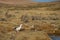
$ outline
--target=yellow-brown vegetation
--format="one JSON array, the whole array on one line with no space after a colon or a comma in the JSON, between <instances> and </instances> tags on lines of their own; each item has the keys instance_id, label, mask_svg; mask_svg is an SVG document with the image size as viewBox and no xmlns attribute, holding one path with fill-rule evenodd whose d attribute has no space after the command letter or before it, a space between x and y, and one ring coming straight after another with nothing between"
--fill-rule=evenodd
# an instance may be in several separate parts
<instances>
[{"instance_id":1,"label":"yellow-brown vegetation","mask_svg":"<svg viewBox=\"0 0 60 40\"><path fill-rule=\"evenodd\" d=\"M54 34L59 34L60 35L59 33L60 31L59 31L60 30L59 27L60 27L60 2L51 2L51 3L36 3L32 5L30 4L31 5L23 6L23 5L20 5L20 6L17 5L17 6L14 6L13 5L12 6L7 4L0 4L0 40L25 40L26 39L26 40L50 40L50 38L48 36L47 33L53 34L54 33ZM23 26L22 29L24 29L24 31L23 30L19 32L16 33L14 29L15 27L18 27L22 22ZM32 25L35 27L33 29L34 31L31 31L32 29L31 27ZM55 30L55 28L58 28L58 30ZM25 36L27 36L27 38ZM46 32L44 33L44 32ZM28 37L30 37L28 38ZM26 31L25 30L26 30ZM36 31L35 31L36 30ZM42 31L42 32L41 32ZM46 33L46 34L45 33ZM16 38L16 39L15 39Z\"/></svg>"}]
</instances>

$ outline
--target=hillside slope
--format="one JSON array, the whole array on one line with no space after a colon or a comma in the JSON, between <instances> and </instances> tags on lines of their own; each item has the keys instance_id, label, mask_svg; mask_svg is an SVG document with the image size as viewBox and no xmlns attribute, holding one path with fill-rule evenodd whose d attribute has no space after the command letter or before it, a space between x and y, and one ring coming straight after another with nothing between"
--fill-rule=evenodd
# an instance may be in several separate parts
<instances>
[{"instance_id":1,"label":"hillside slope","mask_svg":"<svg viewBox=\"0 0 60 40\"><path fill-rule=\"evenodd\" d=\"M33 2L30 0L0 0L0 3L9 4L16 4L14 5L18 4L16 5L23 4L28 4Z\"/></svg>"},{"instance_id":2,"label":"hillside slope","mask_svg":"<svg viewBox=\"0 0 60 40\"><path fill-rule=\"evenodd\" d=\"M42 39L41 40L50 40L50 38L48 37L47 33L49 33L49 34L55 34L55 33L60 35L60 2L51 2L51 3L34 3L33 5L31 4L25 6L24 5L21 6L21 5L15 5L14 7L13 5L8 5L8 4L0 3L0 34L1 35L0 38L1 40L4 40L7 39L7 40L13 40L13 39L16 40L16 39L20 39L21 36L22 36L21 40L23 40L26 39L27 37L25 37L25 34L27 35L30 39L34 39L37 40L37 39L35 39L35 34L38 35L36 36L38 38L38 40L40 40L39 37L44 39ZM15 27L18 27L20 24L23 24L24 30L21 31L16 33L16 31L14 30ZM33 32L31 28L32 25L34 26ZM34 29L36 29L36 33ZM38 36L41 35L42 32L42 36ZM31 35L33 38L31 38ZM45 37L43 38L43 36ZM15 39L16 36L16 39ZM41 32L41 31L43 31ZM24 34L24 33L26 33ZM12 36L12 35L14 35ZM20 35L22 35L20 36ZM3 38L3 37L5 37ZM45 33L46 33L46 34ZM46 36L47 35L47 36ZM47 39L48 38L48 39Z\"/></svg>"}]
</instances>

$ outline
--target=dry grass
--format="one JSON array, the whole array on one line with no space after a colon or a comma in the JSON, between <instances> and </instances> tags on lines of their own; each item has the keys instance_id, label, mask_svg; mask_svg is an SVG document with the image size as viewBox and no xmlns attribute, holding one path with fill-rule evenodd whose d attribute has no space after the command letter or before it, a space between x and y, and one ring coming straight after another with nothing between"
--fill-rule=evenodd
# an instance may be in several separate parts
<instances>
[{"instance_id":1,"label":"dry grass","mask_svg":"<svg viewBox=\"0 0 60 40\"><path fill-rule=\"evenodd\" d=\"M55 31L54 29L57 28L60 30L59 28L59 25L60 25L60 14L59 13L60 13L60 6L59 5L60 5L60 3L49 3L49 4L46 3L46 4L43 3L44 5L41 4L36 4L36 5L34 4L34 6L33 5L32 6L31 5L26 7L21 7L19 6L17 7L17 6L8 6L8 5L0 4L0 35L2 35L0 36L0 40L11 40L12 38L10 39L11 35L10 33L13 33L14 35L13 35L15 40L25 40L26 39L26 40L33 40L34 39L34 40L50 40L50 39L46 39L47 37L50 38L47 36L43 32L40 32L40 31L43 31L44 30L47 31L47 33L51 33L52 31ZM24 30L23 32L19 32L19 33L17 33L18 35L17 35L14 33L14 30L13 31L14 27L16 27L19 26L21 23L24 24L24 27L26 26L27 28L26 29L28 28L29 29L31 25L35 25L37 27L37 29L35 28L36 30L40 30L39 32L36 31L36 32L33 31L33 32L30 31L28 32L28 31L25 32ZM15 34L18 37L15 39ZM58 33L57 29L56 31ZM25 36L28 36L28 37L25 37ZM42 28L40 29L40 28ZM48 29L50 29L48 30ZM9 33L7 34L7 33ZM20 36L20 35L22 35ZM21 36L23 36L21 37ZM31 37L31 36L33 36ZM3 37L5 37L3 38ZM9 38L7 39L7 38ZM42 30L41 30L42 29ZM5 34L4 33L5 33ZM29 38L28 38L29 37Z\"/></svg>"},{"instance_id":2,"label":"dry grass","mask_svg":"<svg viewBox=\"0 0 60 40\"><path fill-rule=\"evenodd\" d=\"M34 32L30 32L32 31L28 32L23 32L17 33L19 34L15 37L17 37L16 40L51 40L47 34L41 31L39 32L40 31ZM20 34L21 34L21 35L20 36ZM18 37L18 35L19 35L19 36Z\"/></svg>"}]
</instances>

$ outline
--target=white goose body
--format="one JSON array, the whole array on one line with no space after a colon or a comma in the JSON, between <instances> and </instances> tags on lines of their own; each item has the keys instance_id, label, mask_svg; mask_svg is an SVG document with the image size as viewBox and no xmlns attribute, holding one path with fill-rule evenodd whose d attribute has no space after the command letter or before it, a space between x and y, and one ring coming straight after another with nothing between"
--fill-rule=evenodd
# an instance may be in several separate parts
<instances>
[{"instance_id":1,"label":"white goose body","mask_svg":"<svg viewBox=\"0 0 60 40\"><path fill-rule=\"evenodd\" d=\"M20 26L16 28L16 31L20 31L22 27L22 24L20 24Z\"/></svg>"}]
</instances>

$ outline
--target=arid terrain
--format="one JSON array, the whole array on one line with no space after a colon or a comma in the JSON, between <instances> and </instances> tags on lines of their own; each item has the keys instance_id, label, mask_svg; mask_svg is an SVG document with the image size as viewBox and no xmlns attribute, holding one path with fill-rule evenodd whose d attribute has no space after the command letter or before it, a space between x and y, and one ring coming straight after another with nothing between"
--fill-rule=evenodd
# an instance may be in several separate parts
<instances>
[{"instance_id":1,"label":"arid terrain","mask_svg":"<svg viewBox=\"0 0 60 40\"><path fill-rule=\"evenodd\" d=\"M10 1L7 3L6 4L4 0L0 0L0 40L52 40L49 36L48 34L59 35L60 35L60 2L53 2L41 3L37 3L33 2L35 3L31 2L29 4L29 2L25 4L26 3L21 2L24 4L22 4L19 2L15 4L14 3L13 1L15 0L12 1L12 4ZM19 31L21 32L16 32L14 28L20 26L18 25L23 24L23 30ZM31 27L33 24L34 28L32 29Z\"/></svg>"}]
</instances>

